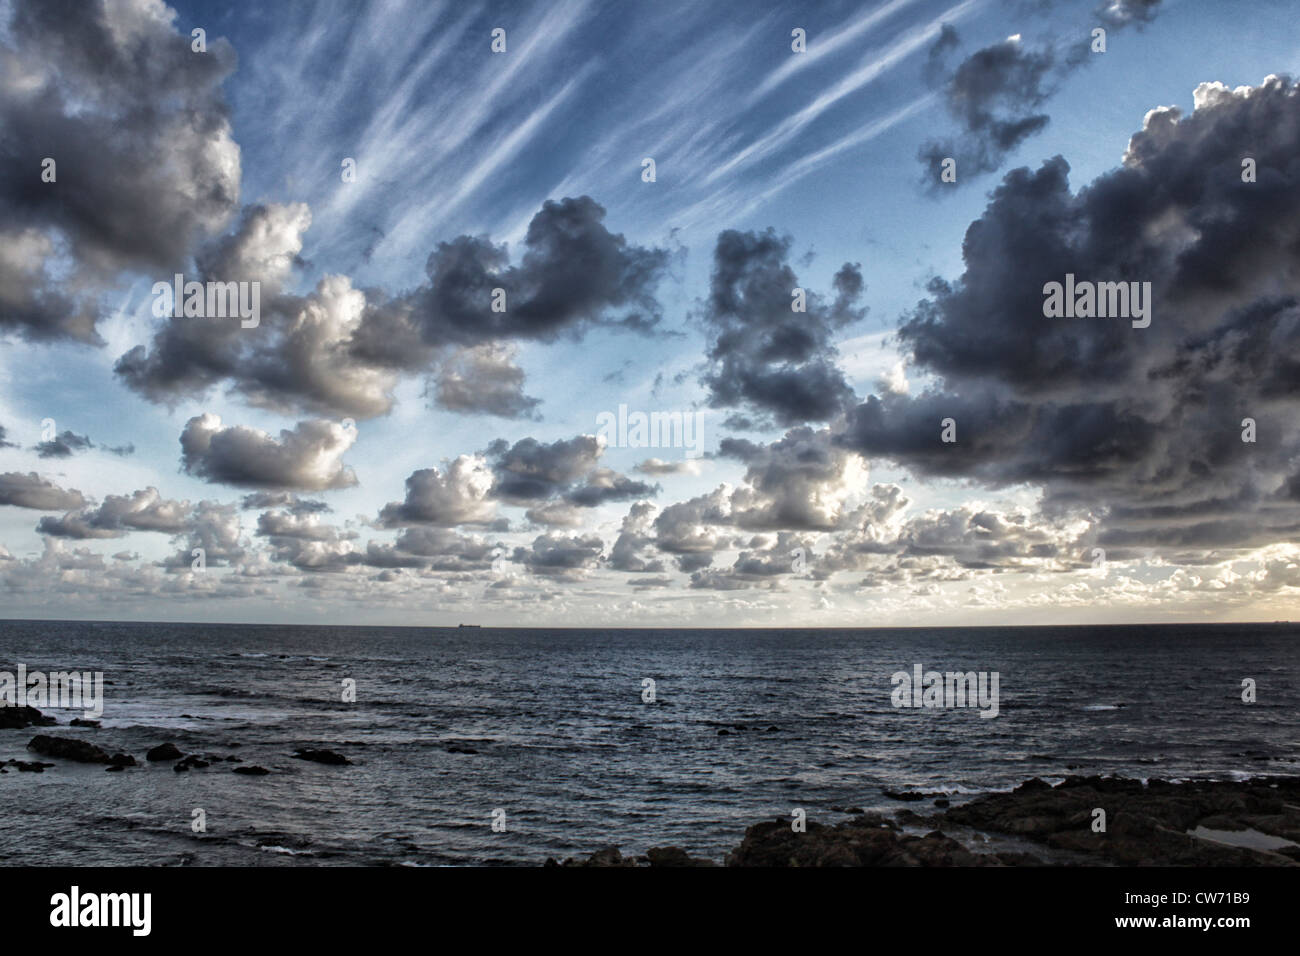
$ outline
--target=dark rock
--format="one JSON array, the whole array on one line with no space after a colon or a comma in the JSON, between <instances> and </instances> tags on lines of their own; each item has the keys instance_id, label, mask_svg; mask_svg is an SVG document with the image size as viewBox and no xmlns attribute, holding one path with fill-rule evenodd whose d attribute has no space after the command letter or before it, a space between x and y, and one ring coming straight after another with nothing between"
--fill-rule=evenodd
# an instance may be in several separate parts
<instances>
[{"instance_id":1,"label":"dark rock","mask_svg":"<svg viewBox=\"0 0 1300 956\"><path fill-rule=\"evenodd\" d=\"M1300 778L1257 779L1243 782L1191 781L1177 784L1154 780L1145 786L1138 780L1095 776L1069 777L1055 788L1034 780L1009 793L987 794L947 812L946 820L982 831L1020 835L1050 847L1091 856L1099 862L1121 865L1205 866L1210 865L1289 865L1291 861L1283 854L1224 845L1188 835L1202 824L1211 829L1247 828L1294 841L1300 836ZM1107 832L1091 831L1093 809L1102 807L1107 813Z\"/></svg>"},{"instance_id":2,"label":"dark rock","mask_svg":"<svg viewBox=\"0 0 1300 956\"><path fill-rule=\"evenodd\" d=\"M709 867L717 865L712 861L702 858L691 857L686 851L678 847L649 848L645 855L651 867Z\"/></svg>"},{"instance_id":3,"label":"dark rock","mask_svg":"<svg viewBox=\"0 0 1300 956\"><path fill-rule=\"evenodd\" d=\"M37 735L28 744L26 748L44 756L86 763L112 764L129 759L133 765L135 759L118 755L111 755L102 749L86 741L42 735Z\"/></svg>"},{"instance_id":4,"label":"dark rock","mask_svg":"<svg viewBox=\"0 0 1300 956\"><path fill-rule=\"evenodd\" d=\"M934 800L934 806L941 808L946 808L950 806L950 801L946 798L938 798Z\"/></svg>"},{"instance_id":5,"label":"dark rock","mask_svg":"<svg viewBox=\"0 0 1300 956\"><path fill-rule=\"evenodd\" d=\"M57 724L57 720L51 716L47 716L37 709L29 706L14 706L0 705L0 729L23 729L29 726L52 726Z\"/></svg>"},{"instance_id":6,"label":"dark rock","mask_svg":"<svg viewBox=\"0 0 1300 956\"><path fill-rule=\"evenodd\" d=\"M471 747L466 747L458 745L452 745L447 748L447 752L459 754L478 754L477 750Z\"/></svg>"},{"instance_id":7,"label":"dark rock","mask_svg":"<svg viewBox=\"0 0 1300 956\"><path fill-rule=\"evenodd\" d=\"M70 721L70 726L92 728L101 728L101 721L81 718L75 718Z\"/></svg>"},{"instance_id":8,"label":"dark rock","mask_svg":"<svg viewBox=\"0 0 1300 956\"><path fill-rule=\"evenodd\" d=\"M28 772L41 773L47 768L53 768L56 764L37 761L28 762L11 759L8 764L17 768L21 772Z\"/></svg>"},{"instance_id":9,"label":"dark rock","mask_svg":"<svg viewBox=\"0 0 1300 956\"><path fill-rule=\"evenodd\" d=\"M617 846L610 846L594 852L588 859L582 860L571 858L565 860L560 866L567 867L632 867L636 866L635 860L623 857Z\"/></svg>"},{"instance_id":10,"label":"dark rock","mask_svg":"<svg viewBox=\"0 0 1300 956\"><path fill-rule=\"evenodd\" d=\"M883 795L891 799L908 802L924 800L924 794L919 792L904 792L882 789Z\"/></svg>"},{"instance_id":11,"label":"dark rock","mask_svg":"<svg viewBox=\"0 0 1300 956\"><path fill-rule=\"evenodd\" d=\"M172 742L167 742L150 749L146 754L146 760L153 762L175 760L182 757L182 753Z\"/></svg>"},{"instance_id":12,"label":"dark rock","mask_svg":"<svg viewBox=\"0 0 1300 956\"><path fill-rule=\"evenodd\" d=\"M350 765L351 761L347 757L329 750L305 748L300 748L290 755L294 758L330 765Z\"/></svg>"},{"instance_id":13,"label":"dark rock","mask_svg":"<svg viewBox=\"0 0 1300 956\"><path fill-rule=\"evenodd\" d=\"M760 823L748 828L741 845L728 856L726 865L740 867L938 866L997 865L999 861L990 856L973 854L955 840L939 832L932 832L923 837L902 833L888 826L867 825L869 816L831 827L808 820L806 832L794 832L786 820Z\"/></svg>"},{"instance_id":14,"label":"dark rock","mask_svg":"<svg viewBox=\"0 0 1300 956\"><path fill-rule=\"evenodd\" d=\"M254 765L248 766L241 766L233 768L233 773L252 776L261 776L268 775L270 771L262 767Z\"/></svg>"}]
</instances>

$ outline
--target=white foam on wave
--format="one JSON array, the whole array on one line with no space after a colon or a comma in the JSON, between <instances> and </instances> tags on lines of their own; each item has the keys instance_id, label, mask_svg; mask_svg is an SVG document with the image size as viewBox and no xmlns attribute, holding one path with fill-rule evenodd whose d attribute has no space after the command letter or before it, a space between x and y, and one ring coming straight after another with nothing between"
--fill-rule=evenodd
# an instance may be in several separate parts
<instances>
[{"instance_id":1,"label":"white foam on wave","mask_svg":"<svg viewBox=\"0 0 1300 956\"><path fill-rule=\"evenodd\" d=\"M309 856L314 855L312 851L304 850L296 850L276 845L262 845L257 848L263 851L276 854L296 856L300 855Z\"/></svg>"}]
</instances>

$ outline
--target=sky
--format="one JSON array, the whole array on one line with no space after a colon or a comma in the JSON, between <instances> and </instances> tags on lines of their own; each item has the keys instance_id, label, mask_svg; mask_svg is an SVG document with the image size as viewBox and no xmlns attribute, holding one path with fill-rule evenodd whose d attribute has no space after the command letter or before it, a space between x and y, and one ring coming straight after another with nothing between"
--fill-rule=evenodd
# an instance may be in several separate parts
<instances>
[{"instance_id":1,"label":"sky","mask_svg":"<svg viewBox=\"0 0 1300 956\"><path fill-rule=\"evenodd\" d=\"M0 0L0 617L405 625L834 627L1294 619L1300 589L1300 144L1300 30L1287 0L986 0L713 4L664 2L165 4L157 0ZM1047 308L1050 284L1100 290L1113 314ZM242 292L245 313L218 311L212 291Z\"/></svg>"}]
</instances>

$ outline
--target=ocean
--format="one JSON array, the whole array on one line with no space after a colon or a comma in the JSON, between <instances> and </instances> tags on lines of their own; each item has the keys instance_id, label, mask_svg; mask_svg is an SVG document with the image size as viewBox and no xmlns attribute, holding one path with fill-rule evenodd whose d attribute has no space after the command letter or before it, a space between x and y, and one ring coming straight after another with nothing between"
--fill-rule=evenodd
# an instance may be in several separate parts
<instances>
[{"instance_id":1,"label":"ocean","mask_svg":"<svg viewBox=\"0 0 1300 956\"><path fill-rule=\"evenodd\" d=\"M39 759L24 747L37 732L74 737L135 756L142 766L117 773L60 760L42 774L9 771L0 778L0 860L33 865L535 865L617 844L627 855L670 844L720 862L752 823L804 809L809 819L837 823L848 809L921 809L1040 778L1093 774L1173 780L1300 774L1300 628L1287 624L800 630L402 628L0 621L0 671L103 671L105 700L100 728L69 727L77 712L48 707L61 726L0 731L0 761ZM987 719L976 707L895 708L891 674L923 670L997 673L998 715ZM239 757L185 773L143 759L145 751L168 740L186 752ZM325 748L348 756L352 766L329 766L292 758L299 747ZM261 777L234 774L233 767L255 765L272 771ZM923 793L924 799L904 804L883 791ZM1241 699L1246 678L1255 682L1255 702ZM342 699L348 681L355 681L355 703Z\"/></svg>"}]
</instances>

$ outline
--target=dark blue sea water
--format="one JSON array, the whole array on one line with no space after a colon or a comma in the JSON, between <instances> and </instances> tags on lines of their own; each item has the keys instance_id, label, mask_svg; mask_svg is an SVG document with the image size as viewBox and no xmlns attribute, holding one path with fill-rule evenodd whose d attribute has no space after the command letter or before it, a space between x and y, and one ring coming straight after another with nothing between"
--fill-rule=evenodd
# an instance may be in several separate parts
<instances>
[{"instance_id":1,"label":"dark blue sea water","mask_svg":"<svg viewBox=\"0 0 1300 956\"><path fill-rule=\"evenodd\" d=\"M100 670L108 683L102 729L68 728L73 713L56 710L58 729L0 730L0 760L33 758L24 746L36 732L83 737L104 748L136 755L168 739L187 752L231 754L274 771L264 778L234 775L231 762L181 774L160 763L119 773L61 761L48 772L0 774L0 859L31 864L231 865L236 864L536 864L617 844L628 854L671 844L720 861L751 823L805 808L811 820L839 821L831 806L899 809L882 788L950 794L955 801L1038 777L1100 773L1145 778L1232 778L1300 772L1300 628L1288 625L822 630L544 630L355 628L0 621L0 670ZM890 675L919 663L929 670L998 671L1001 714L986 720L974 709L895 709ZM334 749L355 765L335 768L290 758L300 745ZM1257 703L1241 702L1241 680L1257 681ZM357 703L341 702L343 679L356 680ZM642 703L644 678L656 681L657 703ZM206 812L206 834L190 829L195 808ZM505 810L505 833L490 827L496 808Z\"/></svg>"}]
</instances>

